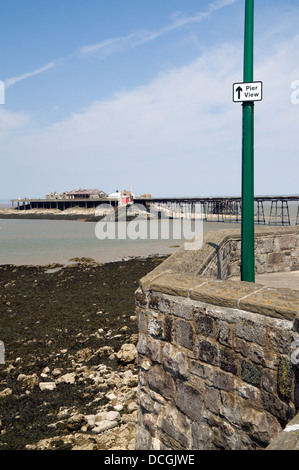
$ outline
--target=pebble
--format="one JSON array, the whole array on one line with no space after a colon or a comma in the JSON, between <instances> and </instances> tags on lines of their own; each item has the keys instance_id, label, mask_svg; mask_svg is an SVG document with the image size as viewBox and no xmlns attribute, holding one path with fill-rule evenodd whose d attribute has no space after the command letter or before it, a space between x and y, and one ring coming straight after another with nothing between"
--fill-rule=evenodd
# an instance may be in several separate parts
<instances>
[{"instance_id":1,"label":"pebble","mask_svg":"<svg viewBox=\"0 0 299 470\"><path fill-rule=\"evenodd\" d=\"M118 422L116 421L104 421L92 429L92 432L95 433L101 433L108 430L115 428L117 425L118 427Z\"/></svg>"},{"instance_id":2,"label":"pebble","mask_svg":"<svg viewBox=\"0 0 299 470\"><path fill-rule=\"evenodd\" d=\"M46 390L51 391L55 389L56 387L56 383L54 382L40 382L39 385L40 390L42 391Z\"/></svg>"}]
</instances>

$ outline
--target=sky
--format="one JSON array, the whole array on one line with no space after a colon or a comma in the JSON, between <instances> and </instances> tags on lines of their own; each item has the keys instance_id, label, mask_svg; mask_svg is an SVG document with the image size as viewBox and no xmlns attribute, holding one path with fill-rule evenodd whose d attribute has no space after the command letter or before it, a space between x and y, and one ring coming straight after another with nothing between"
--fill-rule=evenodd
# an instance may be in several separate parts
<instances>
[{"instance_id":1,"label":"sky","mask_svg":"<svg viewBox=\"0 0 299 470\"><path fill-rule=\"evenodd\" d=\"M242 137L242 105L232 101L232 85L243 80L244 16L245 0L46 0L1 0L0 55L0 78L6 101L0 105L0 200L22 197L43 197L53 191L61 192L82 188L98 188L108 193L126 189L137 195L148 193L158 197L183 197L233 195L241 195ZM255 104L255 195L298 194L299 123L299 0L256 0L255 5L255 57L254 80L263 82L264 98Z\"/></svg>"}]
</instances>

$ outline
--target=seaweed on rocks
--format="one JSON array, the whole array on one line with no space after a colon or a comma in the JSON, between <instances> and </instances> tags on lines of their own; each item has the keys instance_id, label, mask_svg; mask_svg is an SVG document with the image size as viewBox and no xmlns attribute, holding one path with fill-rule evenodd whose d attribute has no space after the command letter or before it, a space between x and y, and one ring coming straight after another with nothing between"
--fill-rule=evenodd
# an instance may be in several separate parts
<instances>
[{"instance_id":1,"label":"seaweed on rocks","mask_svg":"<svg viewBox=\"0 0 299 470\"><path fill-rule=\"evenodd\" d=\"M0 339L5 343L5 364L0 366L0 450L48 449L56 451L71 448L94 449L117 448L131 449L134 445L134 431L136 424L136 410L137 362L121 363L116 356L123 344L136 344L138 335L136 318L134 293L141 278L163 261L166 257L152 256L147 258L136 258L102 265L83 259L67 266L22 266L6 265L0 266ZM70 426L70 418L79 424ZM102 420L108 423L105 429Z\"/></svg>"}]
</instances>

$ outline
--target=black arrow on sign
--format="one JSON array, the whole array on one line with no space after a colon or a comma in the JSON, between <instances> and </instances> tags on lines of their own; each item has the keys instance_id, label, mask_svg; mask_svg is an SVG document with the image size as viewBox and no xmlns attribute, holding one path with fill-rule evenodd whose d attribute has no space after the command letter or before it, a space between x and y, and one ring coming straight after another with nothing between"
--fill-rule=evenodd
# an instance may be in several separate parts
<instances>
[{"instance_id":1,"label":"black arrow on sign","mask_svg":"<svg viewBox=\"0 0 299 470\"><path fill-rule=\"evenodd\" d=\"M244 90L239 86L236 90L238 93L238 99L242 98L241 97L241 92Z\"/></svg>"}]
</instances>

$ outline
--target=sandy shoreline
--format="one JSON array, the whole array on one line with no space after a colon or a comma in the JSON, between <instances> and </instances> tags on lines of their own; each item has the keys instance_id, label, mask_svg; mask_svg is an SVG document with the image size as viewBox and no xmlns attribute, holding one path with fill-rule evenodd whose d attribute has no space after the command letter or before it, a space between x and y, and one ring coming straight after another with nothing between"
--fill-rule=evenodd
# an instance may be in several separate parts
<instances>
[{"instance_id":1,"label":"sandy shoreline","mask_svg":"<svg viewBox=\"0 0 299 470\"><path fill-rule=\"evenodd\" d=\"M96 222L102 218L95 215L95 209L85 209L76 208L68 209L64 211L49 209L41 210L43 209L33 209L24 211L20 211L9 208L5 209L0 209L0 219L26 219L49 220L72 220Z\"/></svg>"},{"instance_id":2,"label":"sandy shoreline","mask_svg":"<svg viewBox=\"0 0 299 470\"><path fill-rule=\"evenodd\" d=\"M0 450L44 449L57 450L78 448L97 449L133 449L136 421L136 393L137 365L135 361L121 362L117 355L125 343L136 346L138 335L134 295L140 279L162 262L164 258L153 256L145 259L134 259L100 265L89 260L74 262L68 266L53 265L39 266L24 266L6 265L0 266L0 339L5 345L5 364L0 366ZM93 419L112 416L118 416L112 430L99 433L100 427L90 424ZM53 389L43 389L50 384Z\"/></svg>"}]
</instances>

